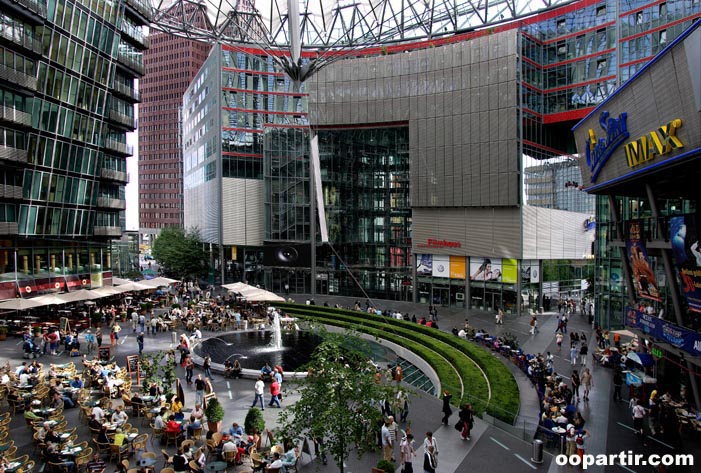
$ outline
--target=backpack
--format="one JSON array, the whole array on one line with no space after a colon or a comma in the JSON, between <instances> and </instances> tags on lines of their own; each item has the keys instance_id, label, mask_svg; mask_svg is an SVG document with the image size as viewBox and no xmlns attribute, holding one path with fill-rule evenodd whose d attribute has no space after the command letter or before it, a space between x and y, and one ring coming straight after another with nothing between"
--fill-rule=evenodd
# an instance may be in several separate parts
<instances>
[{"instance_id":1,"label":"backpack","mask_svg":"<svg viewBox=\"0 0 701 473\"><path fill-rule=\"evenodd\" d=\"M584 440L582 434L578 434L575 441L577 445L582 445L584 444Z\"/></svg>"}]
</instances>

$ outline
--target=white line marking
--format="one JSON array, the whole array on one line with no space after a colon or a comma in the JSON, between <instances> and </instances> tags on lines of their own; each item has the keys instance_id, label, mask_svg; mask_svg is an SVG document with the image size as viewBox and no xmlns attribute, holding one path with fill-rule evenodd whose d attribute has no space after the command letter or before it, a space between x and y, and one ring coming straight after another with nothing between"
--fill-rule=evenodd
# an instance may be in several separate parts
<instances>
[{"instance_id":1,"label":"white line marking","mask_svg":"<svg viewBox=\"0 0 701 473\"><path fill-rule=\"evenodd\" d=\"M535 470L538 469L527 460L520 455L518 454L514 454L514 456L518 458L520 460L525 464L531 468L531 469Z\"/></svg>"},{"instance_id":2,"label":"white line marking","mask_svg":"<svg viewBox=\"0 0 701 473\"><path fill-rule=\"evenodd\" d=\"M233 400L232 392L229 389L228 393L230 401L231 400Z\"/></svg>"},{"instance_id":3,"label":"white line marking","mask_svg":"<svg viewBox=\"0 0 701 473\"><path fill-rule=\"evenodd\" d=\"M504 444L500 442L493 437L490 437L491 440L506 450L510 450L510 448Z\"/></svg>"},{"instance_id":4,"label":"white line marking","mask_svg":"<svg viewBox=\"0 0 701 473\"><path fill-rule=\"evenodd\" d=\"M230 382L228 381L226 382L227 388L228 389L230 390Z\"/></svg>"}]
</instances>

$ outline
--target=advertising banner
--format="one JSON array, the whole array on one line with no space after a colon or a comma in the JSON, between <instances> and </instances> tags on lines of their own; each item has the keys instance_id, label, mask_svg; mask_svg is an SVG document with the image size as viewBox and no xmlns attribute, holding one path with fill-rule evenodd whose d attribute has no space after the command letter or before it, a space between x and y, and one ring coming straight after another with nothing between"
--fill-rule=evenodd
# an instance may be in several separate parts
<instances>
[{"instance_id":1,"label":"advertising banner","mask_svg":"<svg viewBox=\"0 0 701 473\"><path fill-rule=\"evenodd\" d=\"M699 216L689 214L670 218L671 243L677 271L679 275L681 292L686 297L690 311L701 312L701 240L699 232L701 228Z\"/></svg>"},{"instance_id":2,"label":"advertising banner","mask_svg":"<svg viewBox=\"0 0 701 473\"><path fill-rule=\"evenodd\" d=\"M473 281L484 281L501 282L502 278L502 262L500 258L470 258L470 279Z\"/></svg>"},{"instance_id":3,"label":"advertising banner","mask_svg":"<svg viewBox=\"0 0 701 473\"><path fill-rule=\"evenodd\" d=\"M466 258L463 256L450 256L450 278L455 279L466 279Z\"/></svg>"},{"instance_id":4,"label":"advertising banner","mask_svg":"<svg viewBox=\"0 0 701 473\"><path fill-rule=\"evenodd\" d=\"M522 260L521 265L521 273L522 283L532 283L532 284L540 282L539 265L539 260Z\"/></svg>"},{"instance_id":5,"label":"advertising banner","mask_svg":"<svg viewBox=\"0 0 701 473\"><path fill-rule=\"evenodd\" d=\"M655 316L646 314L638 310L631 308L627 308L625 322L626 326L632 327L640 330L654 338L670 344L694 356L701 356L701 334L686 328L675 325Z\"/></svg>"},{"instance_id":6,"label":"advertising banner","mask_svg":"<svg viewBox=\"0 0 701 473\"><path fill-rule=\"evenodd\" d=\"M643 228L642 222L638 220L629 222L628 231L628 237L626 241L627 251L631 267L634 285L637 293L640 297L659 301L660 298L658 286L654 272L650 263L645 243L642 232Z\"/></svg>"},{"instance_id":7,"label":"advertising banner","mask_svg":"<svg viewBox=\"0 0 701 473\"><path fill-rule=\"evenodd\" d=\"M432 273L433 263L432 254L416 254L417 274L418 275L430 276Z\"/></svg>"},{"instance_id":8,"label":"advertising banner","mask_svg":"<svg viewBox=\"0 0 701 473\"><path fill-rule=\"evenodd\" d=\"M441 277L448 278L450 274L450 261L448 255L433 255L433 259L432 274L435 277Z\"/></svg>"},{"instance_id":9,"label":"advertising banner","mask_svg":"<svg viewBox=\"0 0 701 473\"><path fill-rule=\"evenodd\" d=\"M516 284L517 282L518 270L517 259L508 259L504 258L506 259L502 259L502 282L509 284Z\"/></svg>"}]
</instances>

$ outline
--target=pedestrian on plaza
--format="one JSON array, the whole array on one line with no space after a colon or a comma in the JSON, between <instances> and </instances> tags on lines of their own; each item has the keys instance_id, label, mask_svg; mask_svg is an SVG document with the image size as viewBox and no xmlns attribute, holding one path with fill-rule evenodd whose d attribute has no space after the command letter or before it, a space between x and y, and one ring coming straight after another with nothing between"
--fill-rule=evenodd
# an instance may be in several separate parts
<instances>
[{"instance_id":1,"label":"pedestrian on plaza","mask_svg":"<svg viewBox=\"0 0 701 473\"><path fill-rule=\"evenodd\" d=\"M449 418L452 414L452 409L450 405L450 400L451 402L452 396L447 389L445 390L442 398L443 404L442 411L444 415L442 419L442 424L448 425Z\"/></svg>"},{"instance_id":2,"label":"pedestrian on plaza","mask_svg":"<svg viewBox=\"0 0 701 473\"><path fill-rule=\"evenodd\" d=\"M439 449L438 448L436 439L431 431L427 431L426 436L423 443L423 449L425 453L431 448L434 456L434 460L436 459L439 453ZM432 464L436 465L435 460Z\"/></svg>"},{"instance_id":3,"label":"pedestrian on plaza","mask_svg":"<svg viewBox=\"0 0 701 473\"><path fill-rule=\"evenodd\" d=\"M579 400L579 388L581 383L579 375L577 370L573 370L571 376L572 391L577 401Z\"/></svg>"},{"instance_id":4,"label":"pedestrian on plaza","mask_svg":"<svg viewBox=\"0 0 701 473\"><path fill-rule=\"evenodd\" d=\"M381 438L383 455L383 459L387 461L392 461L393 453L393 444L390 431L390 423L389 418L385 418L385 420L381 428Z\"/></svg>"},{"instance_id":5,"label":"pedestrian on plaza","mask_svg":"<svg viewBox=\"0 0 701 473\"><path fill-rule=\"evenodd\" d=\"M139 352L139 354L141 357L144 346L144 332L142 331L136 336Z\"/></svg>"},{"instance_id":6,"label":"pedestrian on plaza","mask_svg":"<svg viewBox=\"0 0 701 473\"><path fill-rule=\"evenodd\" d=\"M583 459L585 452L585 442L590 436L589 432L585 429L582 429L577 435L575 441L577 450L577 454L580 459L580 464Z\"/></svg>"},{"instance_id":7,"label":"pedestrian on plaza","mask_svg":"<svg viewBox=\"0 0 701 473\"><path fill-rule=\"evenodd\" d=\"M555 337L557 346L558 346L558 352L561 352L562 345L563 339L564 338L561 332L557 332Z\"/></svg>"},{"instance_id":8,"label":"pedestrian on plaza","mask_svg":"<svg viewBox=\"0 0 701 473\"><path fill-rule=\"evenodd\" d=\"M429 446L424 453L424 462L423 469L424 473L436 473L436 458L433 446Z\"/></svg>"},{"instance_id":9,"label":"pedestrian on plaza","mask_svg":"<svg viewBox=\"0 0 701 473\"><path fill-rule=\"evenodd\" d=\"M187 384L192 384L193 374L194 369L195 365L191 355L187 355L185 363L186 376L186 380Z\"/></svg>"},{"instance_id":10,"label":"pedestrian on plaza","mask_svg":"<svg viewBox=\"0 0 701 473\"><path fill-rule=\"evenodd\" d=\"M254 385L254 391L255 395L253 403L250 407L255 407L260 399L261 410L264 410L264 384L262 376L258 376L256 381Z\"/></svg>"},{"instance_id":11,"label":"pedestrian on plaza","mask_svg":"<svg viewBox=\"0 0 701 473\"><path fill-rule=\"evenodd\" d=\"M538 327L537 329L538 323L537 318L535 314L533 314L530 321L530 334L533 335L538 331Z\"/></svg>"},{"instance_id":12,"label":"pedestrian on plaza","mask_svg":"<svg viewBox=\"0 0 701 473\"><path fill-rule=\"evenodd\" d=\"M578 349L576 344L575 344L571 346L570 355L571 366L576 366L577 359L578 355Z\"/></svg>"},{"instance_id":13,"label":"pedestrian on plaza","mask_svg":"<svg viewBox=\"0 0 701 473\"><path fill-rule=\"evenodd\" d=\"M620 369L617 367L615 370L613 378L613 384L614 388L613 399L615 401L621 401L622 399L621 391L623 383L623 377Z\"/></svg>"},{"instance_id":14,"label":"pedestrian on plaza","mask_svg":"<svg viewBox=\"0 0 701 473\"><path fill-rule=\"evenodd\" d=\"M590 368L585 368L583 372L580 377L581 383L584 388L583 395L584 401L589 401L589 394L591 389L593 385L593 377L589 369Z\"/></svg>"},{"instance_id":15,"label":"pedestrian on plaza","mask_svg":"<svg viewBox=\"0 0 701 473\"><path fill-rule=\"evenodd\" d=\"M635 404L632 409L633 423L633 427L636 435L640 435L642 441L644 446L646 446L645 439L645 432L644 427L645 417L649 411L642 406L642 401L637 398Z\"/></svg>"},{"instance_id":16,"label":"pedestrian on plaza","mask_svg":"<svg viewBox=\"0 0 701 473\"><path fill-rule=\"evenodd\" d=\"M568 458L576 454L577 449L576 445L576 441L577 433L574 425L570 423L566 428L565 438L566 442L566 455Z\"/></svg>"},{"instance_id":17,"label":"pedestrian on plaza","mask_svg":"<svg viewBox=\"0 0 701 473\"><path fill-rule=\"evenodd\" d=\"M213 380L213 378L211 372L211 359L210 355L206 355L203 361L203 367L205 374L205 378L206 376L209 380Z\"/></svg>"},{"instance_id":18,"label":"pedestrian on plaza","mask_svg":"<svg viewBox=\"0 0 701 473\"><path fill-rule=\"evenodd\" d=\"M474 420L474 414L471 405L467 402L461 409L459 413L459 418L462 423L461 436L462 440L470 441L470 433L473 426Z\"/></svg>"},{"instance_id":19,"label":"pedestrian on plaza","mask_svg":"<svg viewBox=\"0 0 701 473\"><path fill-rule=\"evenodd\" d=\"M103 335L100 327L99 327L96 329L95 336L97 348L98 347L102 346Z\"/></svg>"},{"instance_id":20,"label":"pedestrian on plaza","mask_svg":"<svg viewBox=\"0 0 701 473\"><path fill-rule=\"evenodd\" d=\"M586 340L583 340L579 351L580 357L580 362L581 366L586 366L586 364L588 353L588 346L586 342Z\"/></svg>"},{"instance_id":21,"label":"pedestrian on plaza","mask_svg":"<svg viewBox=\"0 0 701 473\"><path fill-rule=\"evenodd\" d=\"M195 403L197 404L204 405L204 395L206 384L201 374L198 373L197 377L194 382L195 386Z\"/></svg>"},{"instance_id":22,"label":"pedestrian on plaza","mask_svg":"<svg viewBox=\"0 0 701 473\"><path fill-rule=\"evenodd\" d=\"M401 468L404 473L413 473L413 460L416 456L416 453L414 449L413 444L414 438L412 433L408 433L402 441L400 445L400 456Z\"/></svg>"}]
</instances>

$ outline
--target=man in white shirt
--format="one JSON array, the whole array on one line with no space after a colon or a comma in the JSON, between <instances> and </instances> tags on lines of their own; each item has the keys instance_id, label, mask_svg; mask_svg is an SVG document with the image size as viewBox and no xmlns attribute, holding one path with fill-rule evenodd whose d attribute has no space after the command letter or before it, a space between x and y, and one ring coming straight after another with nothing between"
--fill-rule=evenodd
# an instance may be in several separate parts
<instances>
[{"instance_id":1,"label":"man in white shirt","mask_svg":"<svg viewBox=\"0 0 701 473\"><path fill-rule=\"evenodd\" d=\"M92 415L94 415L96 420L100 422L102 422L105 416L104 410L98 405L96 405L92 410Z\"/></svg>"},{"instance_id":2,"label":"man in white shirt","mask_svg":"<svg viewBox=\"0 0 701 473\"><path fill-rule=\"evenodd\" d=\"M266 466L266 469L281 469L283 465L278 452L274 452L273 455L273 462Z\"/></svg>"},{"instance_id":3,"label":"man in white shirt","mask_svg":"<svg viewBox=\"0 0 701 473\"><path fill-rule=\"evenodd\" d=\"M255 397L253 403L250 407L255 407L259 399L260 400L261 406L261 410L264 410L264 383L261 376L259 376L254 386Z\"/></svg>"},{"instance_id":4,"label":"man in white shirt","mask_svg":"<svg viewBox=\"0 0 701 473\"><path fill-rule=\"evenodd\" d=\"M121 426L125 424L128 418L128 415L123 410L122 406L121 405L116 407L116 409L111 418L112 423L116 424L119 426Z\"/></svg>"}]
</instances>

